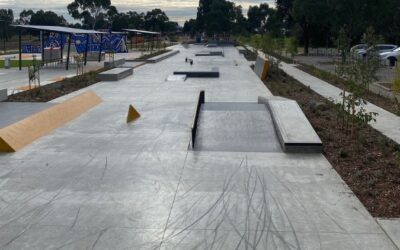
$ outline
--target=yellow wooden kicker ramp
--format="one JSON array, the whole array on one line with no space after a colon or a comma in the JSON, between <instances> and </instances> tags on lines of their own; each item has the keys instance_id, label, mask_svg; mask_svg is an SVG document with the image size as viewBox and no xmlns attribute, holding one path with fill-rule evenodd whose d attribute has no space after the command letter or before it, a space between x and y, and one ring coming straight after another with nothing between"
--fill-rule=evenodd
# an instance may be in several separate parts
<instances>
[{"instance_id":1,"label":"yellow wooden kicker ramp","mask_svg":"<svg viewBox=\"0 0 400 250\"><path fill-rule=\"evenodd\" d=\"M34 114L15 123L0 129L0 152L15 152L39 138L51 132L55 129L72 120L102 102L102 100L93 92L89 91L65 101L65 102L55 105L47 109Z\"/></svg>"}]
</instances>

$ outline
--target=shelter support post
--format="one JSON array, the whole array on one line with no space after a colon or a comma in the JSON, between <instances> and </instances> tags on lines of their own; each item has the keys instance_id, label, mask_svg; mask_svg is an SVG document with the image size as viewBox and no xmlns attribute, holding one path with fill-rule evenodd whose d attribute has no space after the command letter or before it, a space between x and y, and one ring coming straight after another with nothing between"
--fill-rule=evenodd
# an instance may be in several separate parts
<instances>
[{"instance_id":1,"label":"shelter support post","mask_svg":"<svg viewBox=\"0 0 400 250\"><path fill-rule=\"evenodd\" d=\"M70 56L71 43L72 39L72 34L69 34L68 39L68 44L67 55L66 70L69 70Z\"/></svg>"}]
</instances>

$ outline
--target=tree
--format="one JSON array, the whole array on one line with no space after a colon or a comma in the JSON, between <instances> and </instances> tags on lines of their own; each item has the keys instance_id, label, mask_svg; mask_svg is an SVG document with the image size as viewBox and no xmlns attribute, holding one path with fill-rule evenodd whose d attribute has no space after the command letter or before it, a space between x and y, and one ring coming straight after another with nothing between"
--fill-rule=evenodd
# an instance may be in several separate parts
<instances>
[{"instance_id":1,"label":"tree","mask_svg":"<svg viewBox=\"0 0 400 250\"><path fill-rule=\"evenodd\" d=\"M304 52L307 56L308 54L311 39L314 38L316 39L321 38L321 35L329 41L330 37L329 35L330 19L331 10L327 0L294 0L293 6L291 14L294 19L302 29L303 40L304 44Z\"/></svg>"},{"instance_id":2,"label":"tree","mask_svg":"<svg viewBox=\"0 0 400 250\"><path fill-rule=\"evenodd\" d=\"M267 19L269 12L269 8L268 4L260 4L260 6L250 6L248 10L248 17L249 27L251 32L260 32L264 33L265 31L265 27L267 20Z\"/></svg>"},{"instance_id":3,"label":"tree","mask_svg":"<svg viewBox=\"0 0 400 250\"><path fill-rule=\"evenodd\" d=\"M197 23L196 19L191 19L185 22L183 27L183 31L185 34L189 34L190 36L194 36L196 32L197 24Z\"/></svg>"},{"instance_id":4,"label":"tree","mask_svg":"<svg viewBox=\"0 0 400 250\"><path fill-rule=\"evenodd\" d=\"M46 11L40 10L35 13L31 15L29 24L34 25L41 25L60 26L66 26L67 23L63 16L60 16L55 13L51 11Z\"/></svg>"},{"instance_id":5,"label":"tree","mask_svg":"<svg viewBox=\"0 0 400 250\"><path fill-rule=\"evenodd\" d=\"M230 32L233 26L233 23L235 19L235 4L231 2L224 0L213 0L210 6L210 11L205 15L205 19L204 26L206 32L208 36L221 34L226 32Z\"/></svg>"},{"instance_id":6,"label":"tree","mask_svg":"<svg viewBox=\"0 0 400 250\"><path fill-rule=\"evenodd\" d=\"M276 6L277 18L282 21L282 26L287 29L291 28L293 24L293 19L291 13L291 12L293 5L294 0L276 0Z\"/></svg>"},{"instance_id":7,"label":"tree","mask_svg":"<svg viewBox=\"0 0 400 250\"><path fill-rule=\"evenodd\" d=\"M31 10L24 10L20 13L20 17L19 18L18 23L23 25L30 24L31 18L34 13L35 13L34 11L30 9Z\"/></svg>"},{"instance_id":8,"label":"tree","mask_svg":"<svg viewBox=\"0 0 400 250\"><path fill-rule=\"evenodd\" d=\"M111 4L111 0L75 0L67 6L69 14L75 19L80 20L84 23L83 24L95 30L97 24L100 20L104 20L108 18L107 12L111 9L111 10L115 9Z\"/></svg>"},{"instance_id":9,"label":"tree","mask_svg":"<svg viewBox=\"0 0 400 250\"><path fill-rule=\"evenodd\" d=\"M210 11L210 6L212 2L212 0L199 0L199 5L197 9L197 19L196 17L197 23L197 28L199 32L203 32L205 28L205 17Z\"/></svg>"},{"instance_id":10,"label":"tree","mask_svg":"<svg viewBox=\"0 0 400 250\"><path fill-rule=\"evenodd\" d=\"M7 31L7 27L13 22L14 18L13 11L10 9L0 9L0 20L3 22L0 22L2 33L1 32L2 39L8 39L9 35Z\"/></svg>"},{"instance_id":11,"label":"tree","mask_svg":"<svg viewBox=\"0 0 400 250\"><path fill-rule=\"evenodd\" d=\"M166 23L170 21L169 20L168 16L160 9L157 8L147 12L144 18L145 24L145 28L148 30L159 31L164 32L166 28Z\"/></svg>"}]
</instances>

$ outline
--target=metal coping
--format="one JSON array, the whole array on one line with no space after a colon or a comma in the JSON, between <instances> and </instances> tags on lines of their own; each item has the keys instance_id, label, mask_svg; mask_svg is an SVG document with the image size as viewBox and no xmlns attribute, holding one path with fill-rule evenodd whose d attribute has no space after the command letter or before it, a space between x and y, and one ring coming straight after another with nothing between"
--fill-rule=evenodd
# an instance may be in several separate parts
<instances>
[{"instance_id":1,"label":"metal coping","mask_svg":"<svg viewBox=\"0 0 400 250\"><path fill-rule=\"evenodd\" d=\"M159 32L155 32L142 30L132 29L123 29L124 31L133 32L139 34L147 34L158 35L162 34Z\"/></svg>"},{"instance_id":2,"label":"metal coping","mask_svg":"<svg viewBox=\"0 0 400 250\"><path fill-rule=\"evenodd\" d=\"M15 27L30 29L34 29L43 31L47 31L63 33L72 34L107 34L107 32L103 32L92 30L88 30L72 28L68 27L57 26L53 26L33 25L12 25Z\"/></svg>"},{"instance_id":3,"label":"metal coping","mask_svg":"<svg viewBox=\"0 0 400 250\"><path fill-rule=\"evenodd\" d=\"M197 103L196 110L193 122L191 131L192 135L192 149L194 149L196 135L197 131L199 114L200 114L201 105L205 103L205 91L203 90L201 91L200 91Z\"/></svg>"}]
</instances>

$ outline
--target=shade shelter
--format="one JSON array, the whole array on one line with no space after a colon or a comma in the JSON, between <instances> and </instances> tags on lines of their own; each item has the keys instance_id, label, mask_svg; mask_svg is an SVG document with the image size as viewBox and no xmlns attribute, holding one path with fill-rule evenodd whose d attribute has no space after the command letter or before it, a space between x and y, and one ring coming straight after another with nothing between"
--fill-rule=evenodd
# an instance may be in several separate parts
<instances>
[{"instance_id":1,"label":"shade shelter","mask_svg":"<svg viewBox=\"0 0 400 250\"><path fill-rule=\"evenodd\" d=\"M154 43L154 38L156 37L158 41L158 39L161 34L160 32L156 32L143 30L131 29L122 29L125 31L129 33L134 33L136 36L136 48L137 46L137 41L138 35L142 34L145 35L150 35L152 39L152 48Z\"/></svg>"},{"instance_id":2,"label":"shade shelter","mask_svg":"<svg viewBox=\"0 0 400 250\"><path fill-rule=\"evenodd\" d=\"M102 37L105 32L103 32L92 30L88 30L72 28L68 27L56 26L30 25L13 25L19 29L19 69L22 70L22 49L21 30L26 29L37 30L41 32L53 32L61 34L61 37L66 34L68 37L68 45L67 55L66 70L70 69L69 68L71 47L72 35L81 34L86 34L86 45L84 55L84 62L86 66L87 60L87 56L89 41L89 35L94 34L101 34L101 42ZM44 58L44 39L41 39L41 45L42 61ZM63 37L61 40L61 52L63 53L64 44ZM100 44L99 57L100 62L102 49ZM61 54L61 59L63 55Z\"/></svg>"}]
</instances>

